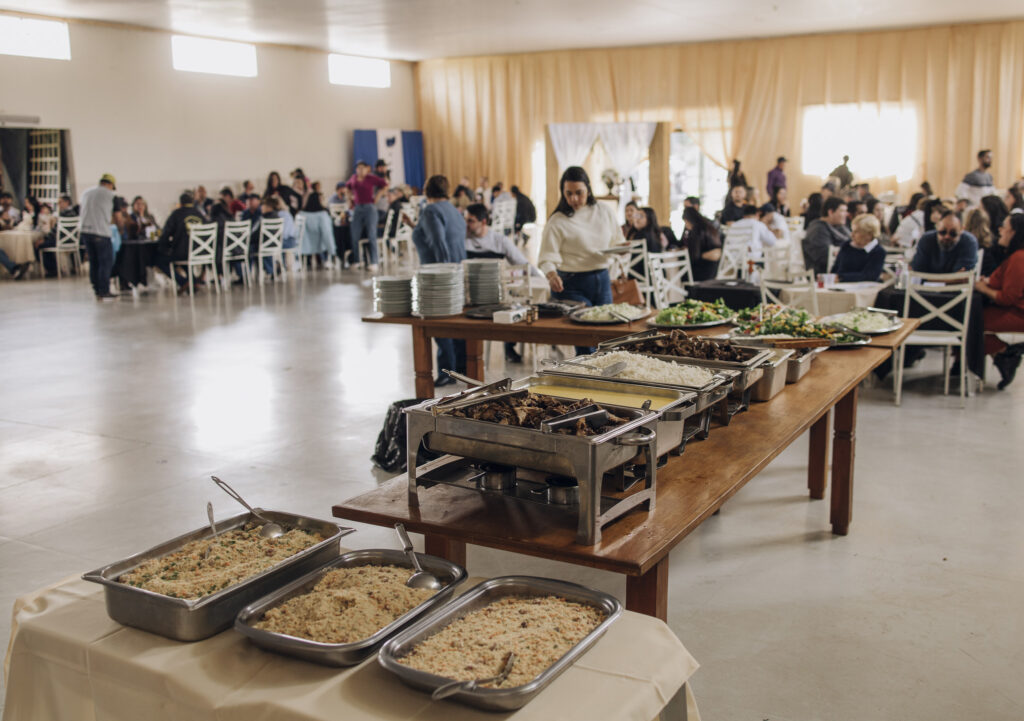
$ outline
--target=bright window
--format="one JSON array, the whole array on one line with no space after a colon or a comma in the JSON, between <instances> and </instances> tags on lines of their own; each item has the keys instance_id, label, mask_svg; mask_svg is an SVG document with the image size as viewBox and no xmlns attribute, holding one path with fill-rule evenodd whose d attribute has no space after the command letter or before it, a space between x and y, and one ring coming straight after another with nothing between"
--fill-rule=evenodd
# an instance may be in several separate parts
<instances>
[{"instance_id":1,"label":"bright window","mask_svg":"<svg viewBox=\"0 0 1024 721\"><path fill-rule=\"evenodd\" d=\"M256 47L251 44L176 35L172 37L172 56L174 69L183 71L249 77L257 77Z\"/></svg>"},{"instance_id":2,"label":"bright window","mask_svg":"<svg viewBox=\"0 0 1024 721\"><path fill-rule=\"evenodd\" d=\"M389 61L378 59L336 54L329 54L328 59L329 80L331 84L379 88L387 88L391 87L390 65Z\"/></svg>"},{"instance_id":3,"label":"bright window","mask_svg":"<svg viewBox=\"0 0 1024 721\"><path fill-rule=\"evenodd\" d=\"M896 103L867 104L852 104L809 106L805 108L803 119L802 169L805 174L827 177L832 170L842 163L842 155L850 156L849 167L857 178L878 178L895 176L898 181L907 181L913 176L917 153L918 123L915 110Z\"/></svg>"},{"instance_id":4,"label":"bright window","mask_svg":"<svg viewBox=\"0 0 1024 721\"><path fill-rule=\"evenodd\" d=\"M0 54L52 59L71 60L68 25L64 22L0 15Z\"/></svg>"}]
</instances>

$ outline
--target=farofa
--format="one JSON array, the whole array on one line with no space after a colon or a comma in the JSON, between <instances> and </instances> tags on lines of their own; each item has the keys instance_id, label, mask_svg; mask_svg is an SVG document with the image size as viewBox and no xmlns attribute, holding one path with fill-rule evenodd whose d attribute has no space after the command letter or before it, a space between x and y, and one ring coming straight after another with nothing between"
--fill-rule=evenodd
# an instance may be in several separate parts
<instances>
[{"instance_id":1,"label":"farofa","mask_svg":"<svg viewBox=\"0 0 1024 721\"><path fill-rule=\"evenodd\" d=\"M391 565L364 565L355 567L334 569L325 574L312 590L267 611L255 628L331 644L352 643L366 639L435 594L435 590L410 588L405 585L410 575L410 569Z\"/></svg>"},{"instance_id":2,"label":"farofa","mask_svg":"<svg viewBox=\"0 0 1024 721\"><path fill-rule=\"evenodd\" d=\"M453 622L419 644L397 661L413 668L455 680L481 679L497 675L502 669L510 651L515 653L516 660L508 677L500 684L486 686L500 688L511 688L525 684L547 669L602 622L606 615L597 608L550 595L541 597L509 597L500 599Z\"/></svg>"},{"instance_id":3,"label":"farofa","mask_svg":"<svg viewBox=\"0 0 1024 721\"><path fill-rule=\"evenodd\" d=\"M293 528L277 538L264 538L259 535L262 525L250 525L222 533L214 537L190 542L173 553L147 561L118 578L119 582L172 597L193 600L209 595L251 577L324 540L323 535ZM212 546L208 559L205 551Z\"/></svg>"}]
</instances>

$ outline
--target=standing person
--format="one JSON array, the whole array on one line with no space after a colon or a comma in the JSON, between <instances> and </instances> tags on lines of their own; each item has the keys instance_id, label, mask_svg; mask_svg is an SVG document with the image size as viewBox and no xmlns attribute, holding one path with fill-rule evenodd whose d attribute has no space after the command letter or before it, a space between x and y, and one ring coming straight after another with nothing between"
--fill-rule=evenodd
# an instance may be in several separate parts
<instances>
[{"instance_id":1,"label":"standing person","mask_svg":"<svg viewBox=\"0 0 1024 721\"><path fill-rule=\"evenodd\" d=\"M459 263L466 258L466 222L462 215L449 201L449 182L443 174L429 177L425 187L426 205L421 212L412 238L422 264L437 263ZM434 386L442 386L454 383L454 379L439 372L443 369L452 369L465 374L466 366L466 341L446 338L436 338L437 348L438 375Z\"/></svg>"},{"instance_id":2,"label":"standing person","mask_svg":"<svg viewBox=\"0 0 1024 721\"><path fill-rule=\"evenodd\" d=\"M116 299L116 295L111 294L109 289L110 275L113 263L113 248L111 238L111 228L116 180L112 174L106 173L101 176L98 186L85 191L81 199L81 240L86 249L90 265L90 280L97 300L102 301Z\"/></svg>"},{"instance_id":3,"label":"standing person","mask_svg":"<svg viewBox=\"0 0 1024 721\"><path fill-rule=\"evenodd\" d=\"M378 258L377 237L378 215L375 200L376 193L387 186L387 181L371 173L371 168L366 162L360 161L356 164L355 172L345 184L351 193L353 206L351 225L351 242L358 255L359 242L365 236L368 240L369 263L368 270L373 273L378 272ZM362 266L363 260L357 256L357 260ZM447 188L444 196L447 198Z\"/></svg>"},{"instance_id":4,"label":"standing person","mask_svg":"<svg viewBox=\"0 0 1024 721\"><path fill-rule=\"evenodd\" d=\"M974 288L992 302L984 309L985 353L992 355L995 365L1002 375L997 389L1002 390L1012 382L1024 352L1024 344L1018 343L1010 347L997 336L995 332L1024 333L1024 214L1012 214L1005 219L1000 229L998 244L1005 251L1006 259L990 277L978 279Z\"/></svg>"},{"instance_id":5,"label":"standing person","mask_svg":"<svg viewBox=\"0 0 1024 721\"><path fill-rule=\"evenodd\" d=\"M336 250L336 255L341 259L341 269L347 269L350 263L349 259L350 255L354 256L357 249L352 248L349 219L350 207L349 195L345 181L338 181L335 193L329 200L327 204L344 206L344 211L332 216Z\"/></svg>"},{"instance_id":6,"label":"standing person","mask_svg":"<svg viewBox=\"0 0 1024 721\"><path fill-rule=\"evenodd\" d=\"M979 150L976 156L978 164L976 169L966 174L954 193L957 198L967 198L970 208L979 205L984 197L997 194L993 182L993 178L990 170L992 163L992 155L989 149Z\"/></svg>"},{"instance_id":7,"label":"standing person","mask_svg":"<svg viewBox=\"0 0 1024 721\"><path fill-rule=\"evenodd\" d=\"M837 191L842 191L852 185L854 177L852 172L848 166L849 156L844 154L842 164L833 169L829 175L830 178L835 178L838 182L838 188L834 189Z\"/></svg>"},{"instance_id":8,"label":"standing person","mask_svg":"<svg viewBox=\"0 0 1024 721\"><path fill-rule=\"evenodd\" d=\"M560 196L559 204L549 218L542 235L538 266L548 281L554 298L581 301L588 306L608 304L612 302L611 282L608 270L609 256L601 252L622 242L622 233L611 210L599 204L593 194L589 178L584 169L578 166L571 166L562 173L559 184ZM577 346L577 353L589 353L591 348Z\"/></svg>"},{"instance_id":9,"label":"standing person","mask_svg":"<svg viewBox=\"0 0 1024 721\"><path fill-rule=\"evenodd\" d=\"M767 178L766 189L768 198L775 204L776 199L776 192L780 189L787 189L787 179L784 171L787 161L786 157L778 156L776 166L767 173ZM780 207L776 203L776 208Z\"/></svg>"},{"instance_id":10,"label":"standing person","mask_svg":"<svg viewBox=\"0 0 1024 721\"><path fill-rule=\"evenodd\" d=\"M335 244L331 219L326 208L322 205L319 192L311 192L300 214L306 219L301 249L302 257L315 255L326 264L335 256Z\"/></svg>"},{"instance_id":11,"label":"standing person","mask_svg":"<svg viewBox=\"0 0 1024 721\"><path fill-rule=\"evenodd\" d=\"M685 229L683 239L689 254L693 278L695 282L712 279L716 276L722 253L719 235L713 223L702 215L697 207L690 205L684 207L683 218Z\"/></svg>"},{"instance_id":12,"label":"standing person","mask_svg":"<svg viewBox=\"0 0 1024 721\"><path fill-rule=\"evenodd\" d=\"M745 190L748 185L745 175L741 168L741 161L737 159L734 159L732 168L728 174L727 178L729 184L730 190L735 187L741 187Z\"/></svg>"}]
</instances>

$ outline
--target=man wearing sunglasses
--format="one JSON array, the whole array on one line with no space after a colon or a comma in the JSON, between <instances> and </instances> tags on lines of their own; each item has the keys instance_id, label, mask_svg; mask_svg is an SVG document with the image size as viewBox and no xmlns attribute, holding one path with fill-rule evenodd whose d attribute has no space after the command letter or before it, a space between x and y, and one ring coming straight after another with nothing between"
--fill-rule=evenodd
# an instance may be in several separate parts
<instances>
[{"instance_id":1,"label":"man wearing sunglasses","mask_svg":"<svg viewBox=\"0 0 1024 721\"><path fill-rule=\"evenodd\" d=\"M928 273L951 273L974 269L977 263L978 247L977 239L970 233L962 230L961 221L951 209L944 208L935 230L924 233L918 243L911 265L914 271Z\"/></svg>"}]
</instances>

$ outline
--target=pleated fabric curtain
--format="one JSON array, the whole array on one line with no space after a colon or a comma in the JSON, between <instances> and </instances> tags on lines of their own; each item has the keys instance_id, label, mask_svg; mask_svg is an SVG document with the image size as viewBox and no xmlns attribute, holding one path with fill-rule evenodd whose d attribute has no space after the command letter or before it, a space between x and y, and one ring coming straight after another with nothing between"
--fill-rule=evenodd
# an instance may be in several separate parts
<instances>
[{"instance_id":1,"label":"pleated fabric curtain","mask_svg":"<svg viewBox=\"0 0 1024 721\"><path fill-rule=\"evenodd\" d=\"M917 154L913 178L897 187L896 178L868 178L876 192L893 189L905 193L927 178L940 194L952 192L982 147L993 148L996 185L1003 188L1021 174L1024 127L1024 20L900 30L642 47L429 60L416 64L417 98L429 172L444 172L451 177L487 175L531 190L531 155L549 123L628 122L670 122L689 134L713 162L725 167L735 158L741 159L750 181L763 189L764 175L780 154L788 156L790 191L801 196L817 188L822 179L800 173L803 108L813 105L858 104L868 108L893 103L917 112Z\"/></svg>"}]
</instances>

